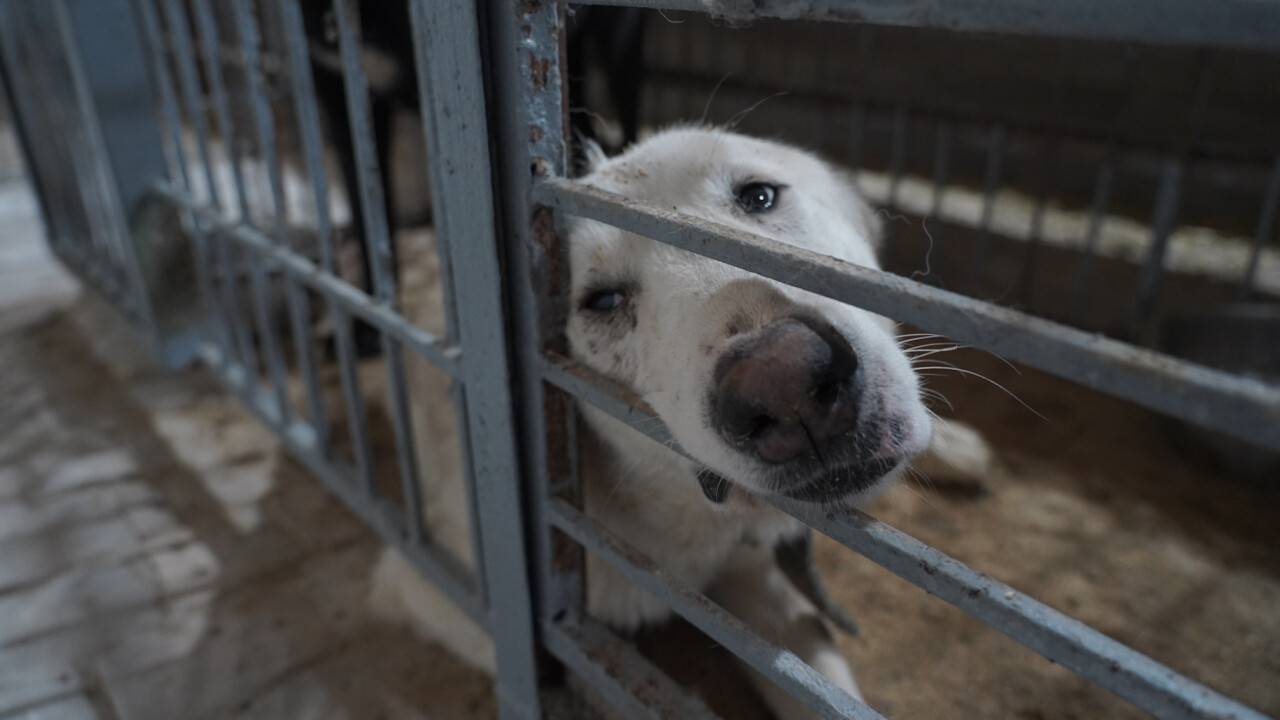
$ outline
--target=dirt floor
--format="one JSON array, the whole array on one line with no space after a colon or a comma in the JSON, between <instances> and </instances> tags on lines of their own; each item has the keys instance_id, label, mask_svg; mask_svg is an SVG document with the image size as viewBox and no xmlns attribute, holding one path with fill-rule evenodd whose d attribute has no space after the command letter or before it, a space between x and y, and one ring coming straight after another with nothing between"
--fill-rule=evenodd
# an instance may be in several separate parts
<instances>
[{"instance_id":1,"label":"dirt floor","mask_svg":"<svg viewBox=\"0 0 1280 720\"><path fill-rule=\"evenodd\" d=\"M987 480L986 494L951 493L916 482L897 488L870 509L874 515L1180 671L1274 716L1280 709L1280 477L1267 486L1233 477L1170 431L1168 420L1034 371L1016 372L989 356L967 351L947 359L999 381L1045 417L1044 421L981 380L952 375L928 380L953 402L956 415L980 428L999 451L1002 468ZM870 702L886 714L901 718L1024 718L1036 720L1141 717L1142 713L831 542L822 545L821 561L840 599L856 612L863 636L844 643Z\"/></svg>"}]
</instances>

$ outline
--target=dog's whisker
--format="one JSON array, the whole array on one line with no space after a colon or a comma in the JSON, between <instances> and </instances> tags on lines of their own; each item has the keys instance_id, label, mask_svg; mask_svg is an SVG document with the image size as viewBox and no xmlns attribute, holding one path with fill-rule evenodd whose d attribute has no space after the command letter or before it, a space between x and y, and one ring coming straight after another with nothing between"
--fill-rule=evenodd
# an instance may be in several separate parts
<instances>
[{"instance_id":1,"label":"dog's whisker","mask_svg":"<svg viewBox=\"0 0 1280 720\"><path fill-rule=\"evenodd\" d=\"M916 355L909 356L909 360L913 366L914 365L926 361L927 359L939 354L943 354L954 350L954 348L945 348L931 351L926 351ZM937 362L940 360L934 359L933 360L929 360L929 362Z\"/></svg>"},{"instance_id":2,"label":"dog's whisker","mask_svg":"<svg viewBox=\"0 0 1280 720\"><path fill-rule=\"evenodd\" d=\"M912 482L905 482L900 484L904 489L920 499L920 501L931 509L939 509L930 494L936 491L936 486L924 473L908 465L906 472L909 479L914 481L920 487L915 487Z\"/></svg>"},{"instance_id":3,"label":"dog's whisker","mask_svg":"<svg viewBox=\"0 0 1280 720\"><path fill-rule=\"evenodd\" d=\"M924 339L935 339L946 340L945 336L933 333L908 333L895 336L898 341L910 341Z\"/></svg>"},{"instance_id":4,"label":"dog's whisker","mask_svg":"<svg viewBox=\"0 0 1280 720\"><path fill-rule=\"evenodd\" d=\"M712 105L721 87L731 75L731 72L726 72L716 84L712 90L704 106L703 112L698 124L701 125L706 125Z\"/></svg>"},{"instance_id":5,"label":"dog's whisker","mask_svg":"<svg viewBox=\"0 0 1280 720\"><path fill-rule=\"evenodd\" d=\"M942 393L935 389L921 387L921 395L927 399L933 399L947 406L950 411L954 413L955 409L950 400ZM926 411L931 413L935 418L939 417L926 405Z\"/></svg>"},{"instance_id":6,"label":"dog's whisker","mask_svg":"<svg viewBox=\"0 0 1280 720\"><path fill-rule=\"evenodd\" d=\"M760 106L769 100L790 94L784 90L762 98L750 106L736 114L723 126L725 130L731 131L735 129L740 122L748 115Z\"/></svg>"},{"instance_id":7,"label":"dog's whisker","mask_svg":"<svg viewBox=\"0 0 1280 720\"><path fill-rule=\"evenodd\" d=\"M980 373L944 363L936 365L915 368L918 373L937 370L942 371L948 371L975 377L989 383L1003 392L1041 420L1048 422L1048 418L1039 412L1002 384Z\"/></svg>"},{"instance_id":8,"label":"dog's whisker","mask_svg":"<svg viewBox=\"0 0 1280 720\"><path fill-rule=\"evenodd\" d=\"M947 346L926 346L919 348L915 348L905 351L906 355L915 361L925 357L942 353L952 352L963 348L965 346L955 345Z\"/></svg>"}]
</instances>

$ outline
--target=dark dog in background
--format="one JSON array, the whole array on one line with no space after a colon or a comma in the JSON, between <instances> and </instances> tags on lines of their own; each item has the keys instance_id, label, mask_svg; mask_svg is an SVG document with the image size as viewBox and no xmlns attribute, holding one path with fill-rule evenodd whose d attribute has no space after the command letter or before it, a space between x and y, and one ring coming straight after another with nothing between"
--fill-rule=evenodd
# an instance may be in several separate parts
<instances>
[{"instance_id":1,"label":"dark dog in background","mask_svg":"<svg viewBox=\"0 0 1280 720\"><path fill-rule=\"evenodd\" d=\"M314 86L332 144L339 149L344 188L351 206L353 231L360 238L361 280L366 292L374 289L371 260L364 222L367 211L382 212L393 234L398 224L391 169L393 121L397 113L409 112L420 118L418 85L414 69L414 46L408 3L365 0L358 3L363 62L368 82L368 101L383 195L383 208L368 209L358 190L358 171L351 145L351 129L341 63L337 20L331 2L301 2L311 52ZM616 151L637 139L641 85L644 14L639 9L588 7L576 9L567 19L568 88L570 96L571 127L576 139L598 139L591 114L584 109L610 106L621 128L620 142L600 142L607 150ZM376 356L381 350L377 331L360 320L355 325L356 348L362 357ZM589 98L587 78L592 71L604 74L607 98ZM395 246L392 242L392 265L396 266Z\"/></svg>"}]
</instances>

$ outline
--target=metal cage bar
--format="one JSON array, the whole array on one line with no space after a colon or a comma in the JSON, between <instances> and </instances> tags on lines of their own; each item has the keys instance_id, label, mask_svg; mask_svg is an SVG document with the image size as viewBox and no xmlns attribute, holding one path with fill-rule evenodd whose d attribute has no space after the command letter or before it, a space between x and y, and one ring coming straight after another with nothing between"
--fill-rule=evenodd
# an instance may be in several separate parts
<instances>
[{"instance_id":1,"label":"metal cage bar","mask_svg":"<svg viewBox=\"0 0 1280 720\"><path fill-rule=\"evenodd\" d=\"M633 645L596 621L585 617L579 620L569 620L544 625L542 641L549 652L601 694L606 701L629 717L651 720L713 720L718 718L700 699L687 693L639 653Z\"/></svg>"},{"instance_id":2,"label":"metal cage bar","mask_svg":"<svg viewBox=\"0 0 1280 720\"><path fill-rule=\"evenodd\" d=\"M1012 588L975 571L910 536L859 511L822 509L769 497L767 502L915 585L952 604L1031 649L1162 718L1225 718L1265 720L1263 715L1192 680ZM683 451L654 413L630 392L567 358L549 357L544 367L547 379L580 400L588 402L661 445L683 455ZM586 539L595 547L608 540L598 536ZM636 574L637 559L625 558L632 566L624 571ZM650 587L667 600L666 591Z\"/></svg>"},{"instance_id":3,"label":"metal cage bar","mask_svg":"<svg viewBox=\"0 0 1280 720\"><path fill-rule=\"evenodd\" d=\"M421 60L429 55L429 62L418 64L432 173L431 187L437 234L448 238L443 247L458 288L467 288L468 311L458 317L458 339L467 355L461 369L465 383L466 431L480 541L476 551L482 562L497 662L497 699L502 718L533 718L542 715L536 661L535 619L524 542L524 526L511 364L505 323L499 240L482 69L480 18L474 3L463 0L427 4L427 0L412 0L410 8Z\"/></svg>"},{"instance_id":4,"label":"metal cage bar","mask_svg":"<svg viewBox=\"0 0 1280 720\"><path fill-rule=\"evenodd\" d=\"M554 525L593 553L605 559L630 580L662 600L678 614L688 620L739 658L824 717L851 718L858 720L883 720L883 716L859 700L849 695L793 653L761 637L745 624L699 592L684 585L666 573L653 561L563 500L552 500L549 514Z\"/></svg>"},{"instance_id":5,"label":"metal cage bar","mask_svg":"<svg viewBox=\"0 0 1280 720\"><path fill-rule=\"evenodd\" d=\"M554 657L631 717L713 717L703 702L685 692L621 638L583 614L584 551L601 557L760 672L827 717L881 717L875 710L844 693L790 652L762 638L693 588L681 584L580 509L574 402L590 403L678 453L683 452L655 415L636 396L561 355L566 269L555 213L591 218L783 282L938 332L1157 410L1264 445L1280 449L1280 388L1195 365L611 194L566 179L563 2L526 3L408 0L445 291L447 331L442 339L412 325L397 310L392 242L370 122L355 0L333 0L366 238L372 247L373 296L337 278L319 115L299 0L276 0L284 30L287 74L319 229L320 261L311 261L289 237L282 180L257 28L248 0L233 4L248 100L270 186L270 229L254 228L220 67L227 60L207 0L193 0L196 47L182 0L163 0L169 33L162 34L151 0L140 0L145 36L152 46L160 107L173 143L174 177L157 191L191 220L200 271L216 275L211 255L218 243L221 278L200 278L206 313L223 316L222 334L204 340L201 358L312 472L494 639L498 704L503 718L540 718L546 706L540 663ZM1122 698L1163 717L1261 719L1257 713L865 514L766 499L777 508ZM1027 0L936 2L900 7L860 0L808 3L762 0L751 14L1232 47L1280 49L1280 8L1238 0L1209 5L1179 0L1155 13L1147 0L1121 7L1097 0L1063 10ZM449 376L460 422L478 574L432 543L422 516L403 351L414 352ZM355 317L377 328L389 373L389 403L407 509L377 493L351 334ZM338 358L356 467L334 458L312 361L306 291L318 294L337 323ZM65 261L134 313L142 278L130 279L101 238L75 239L69 226L51 239ZM1143 328L1153 311L1182 184L1182 159L1172 156L1164 167L1135 320ZM310 422L290 413L283 361L267 311L265 266L281 276L308 397ZM237 258L247 259L268 381L254 363L253 338L233 321ZM930 217L943 217L952 152L964 139L951 117L937 125ZM228 219L211 163L210 109L232 162L240 218ZM981 231L986 240L1005 159L1005 129L994 125L988 137ZM906 172L911 108L892 107L889 196L896 202ZM174 84L163 48L170 43L188 123L194 127L209 197L195 197ZM1280 176L1279 161L1264 196L1244 287L1253 281L1262 247L1273 232ZM1109 199L1115 162L1109 154L1095 183L1085 248L1093 254ZM75 99L89 125L87 141L105 155L89 79L72 68ZM74 199L90 214L84 183L102 178L80 178L79 197L42 187L42 201L71 213ZM706 11L701 0L596 3ZM73 37L60 0L60 50L75 62ZM1035 207L1031 236L1039 243L1048 190ZM861 149L868 112L859 105L851 135ZM196 48L204 60L211 103L201 96ZM0 43L7 70L16 51ZM454 293L466 293L466 312L459 312ZM53 168L35 168L43 187Z\"/></svg>"},{"instance_id":6,"label":"metal cage bar","mask_svg":"<svg viewBox=\"0 0 1280 720\"><path fill-rule=\"evenodd\" d=\"M1275 235L1277 207L1280 202L1280 154L1276 159L1264 194L1250 254L1239 294L1242 299L1247 297L1252 293L1263 248L1270 239Z\"/></svg>"},{"instance_id":7,"label":"metal cage bar","mask_svg":"<svg viewBox=\"0 0 1280 720\"><path fill-rule=\"evenodd\" d=\"M873 0L825 0L821 2L796 2L792 0L754 0L750 2L691 0L574 0L574 4L619 6L718 14L739 20L757 17L875 24L908 27L932 27L967 32L984 32L1117 41L1136 41L1150 44L1206 46L1273 51L1280 48L1280 9L1273 4L1248 0L1224 0L1219 2L1140 0L1117 4L1106 0L1083 0L1068 4L1046 3L1035 0L930 0L912 3L886 3Z\"/></svg>"},{"instance_id":8,"label":"metal cage bar","mask_svg":"<svg viewBox=\"0 0 1280 720\"><path fill-rule=\"evenodd\" d=\"M332 6L336 20L343 79L353 149L357 171L356 179L362 212L364 239L372 272L374 296L379 303L395 309L396 284L389 219L385 213L384 195L371 123L367 82L361 62L359 15L354 0L334 0ZM404 360L401 346L394 337L380 333L390 379L388 390L399 471L410 517L411 534L417 543L423 540L421 499L418 487L419 469L417 465L412 424L407 400ZM365 485L366 492L374 492L372 485Z\"/></svg>"},{"instance_id":9,"label":"metal cage bar","mask_svg":"<svg viewBox=\"0 0 1280 720\"><path fill-rule=\"evenodd\" d=\"M253 116L261 159L267 170L273 236L282 248L291 244L280 159L277 149L274 119L265 90L260 64L259 46L261 38L257 22L242 1L235 4L242 50L248 62L246 77L246 91ZM314 431L323 439L327 433L326 413L319 386L313 345L307 330L310 314L310 302L295 280L287 275L284 279L285 297L296 358L303 379L308 415ZM189 43L184 40L179 43L180 62L194 66ZM277 369L273 359L271 369L273 382L278 382ZM282 406L289 410L287 396L281 398ZM180 33L171 27L175 34L186 36L185 24ZM217 193L210 191L216 203ZM281 389L277 383L276 390L279 396Z\"/></svg>"},{"instance_id":10,"label":"metal cage bar","mask_svg":"<svg viewBox=\"0 0 1280 720\"><path fill-rule=\"evenodd\" d=\"M745 269L754 273L921 327L1108 393L1209 428L1220 430L1270 448L1280 448L1280 388L1182 361L1025 314L910 281L897 276L848 263L676 212L650 206L565 179L550 179L538 185L534 193L539 202L569 214L596 220Z\"/></svg>"}]
</instances>

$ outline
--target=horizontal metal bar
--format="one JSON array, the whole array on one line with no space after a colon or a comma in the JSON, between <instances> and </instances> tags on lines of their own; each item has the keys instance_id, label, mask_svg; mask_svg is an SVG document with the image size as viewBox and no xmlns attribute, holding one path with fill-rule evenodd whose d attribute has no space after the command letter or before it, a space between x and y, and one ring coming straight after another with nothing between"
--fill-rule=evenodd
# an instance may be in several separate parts
<instances>
[{"instance_id":1,"label":"horizontal metal bar","mask_svg":"<svg viewBox=\"0 0 1280 720\"><path fill-rule=\"evenodd\" d=\"M1047 658L1161 718L1265 720L1265 715L1190 679L1070 617L967 566L895 528L857 510L827 511L770 498L770 503L908 581L955 606Z\"/></svg>"},{"instance_id":2,"label":"horizontal metal bar","mask_svg":"<svg viewBox=\"0 0 1280 720\"><path fill-rule=\"evenodd\" d=\"M683 214L647 205L570 180L558 178L544 181L534 188L534 200L563 212L603 222L788 284L900 320L1136 403L1274 449L1280 449L1280 388L1252 379L1228 374L981 301Z\"/></svg>"},{"instance_id":3,"label":"horizontal metal bar","mask_svg":"<svg viewBox=\"0 0 1280 720\"><path fill-rule=\"evenodd\" d=\"M634 646L599 623L588 618L543 623L543 642L548 651L584 680L625 717L656 720L710 720L718 717L698 698L676 683L641 654Z\"/></svg>"},{"instance_id":4,"label":"horizontal metal bar","mask_svg":"<svg viewBox=\"0 0 1280 720\"><path fill-rule=\"evenodd\" d=\"M826 718L883 719L882 715L851 696L790 651L763 639L737 618L699 592L684 585L650 559L563 500L551 500L548 504L548 520L587 549L608 562L638 586L654 594L676 612L770 680Z\"/></svg>"},{"instance_id":5,"label":"horizontal metal bar","mask_svg":"<svg viewBox=\"0 0 1280 720\"><path fill-rule=\"evenodd\" d=\"M800 19L942 29L965 32L982 32L1182 46L1186 45L1273 51L1280 50L1280 3L1255 0L1127 0L1076 0L1072 2L1046 2L1042 0L917 0L913 2L885 2L881 0L635 0L574 0L573 4L621 6L715 14L739 21L754 18Z\"/></svg>"},{"instance_id":6,"label":"horizontal metal bar","mask_svg":"<svg viewBox=\"0 0 1280 720\"><path fill-rule=\"evenodd\" d=\"M204 345L200 358L231 392L242 399L248 408L280 437L286 448L297 459L386 542L397 549L475 623L488 633L490 626L488 614L471 575L460 562L437 546L413 542L403 517L404 510L385 498L365 496L354 480L325 457L315 434L308 424L296 420L283 422L276 408L274 396L248 375L242 366L229 361L215 345Z\"/></svg>"},{"instance_id":7,"label":"horizontal metal bar","mask_svg":"<svg viewBox=\"0 0 1280 720\"><path fill-rule=\"evenodd\" d=\"M1263 247L1275 235L1275 222L1277 207L1280 202L1280 155L1277 155L1264 195L1250 255L1238 295L1239 299L1247 299L1253 288Z\"/></svg>"},{"instance_id":8,"label":"horizontal metal bar","mask_svg":"<svg viewBox=\"0 0 1280 720\"><path fill-rule=\"evenodd\" d=\"M437 368L455 378L460 375L461 349L446 345L442 340L410 323L386 304L375 301L352 285L325 272L308 259L290 250L278 246L258 230L244 225L226 222L182 192L163 184L156 189L162 196L180 207L187 207L203 215L210 224L209 233L229 238L256 254L277 262L282 270L313 290L337 302L344 310L365 320L429 361Z\"/></svg>"},{"instance_id":9,"label":"horizontal metal bar","mask_svg":"<svg viewBox=\"0 0 1280 720\"><path fill-rule=\"evenodd\" d=\"M932 594L952 604L1049 659L1161 718L1224 718L1266 720L1263 715L1115 641L1092 628L970 568L922 542L860 511L819 508L767 497L767 502ZM545 379L570 394L597 407L664 446L688 457L655 414L629 390L569 359L549 356L544 365Z\"/></svg>"}]
</instances>

